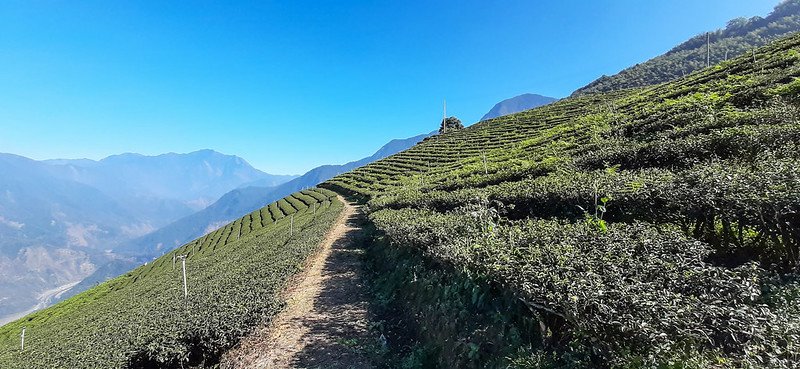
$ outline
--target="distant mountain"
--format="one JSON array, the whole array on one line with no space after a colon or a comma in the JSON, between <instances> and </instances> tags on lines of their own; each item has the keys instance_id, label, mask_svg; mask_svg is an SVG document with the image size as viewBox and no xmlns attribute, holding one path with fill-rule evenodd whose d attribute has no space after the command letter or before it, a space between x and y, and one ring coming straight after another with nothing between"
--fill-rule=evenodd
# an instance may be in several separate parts
<instances>
[{"instance_id":1,"label":"distant mountain","mask_svg":"<svg viewBox=\"0 0 800 369\"><path fill-rule=\"evenodd\" d=\"M480 119L482 121L498 117L523 111L549 104L558 100L558 99L535 94L526 93L515 97L504 100L498 103L487 113Z\"/></svg>"},{"instance_id":2,"label":"distant mountain","mask_svg":"<svg viewBox=\"0 0 800 369\"><path fill-rule=\"evenodd\" d=\"M84 159L73 160L67 159L37 161L11 154L0 154L0 270L0 321L38 305L42 307L56 300L55 296L88 276L116 275L117 271L130 269L135 259L120 257L111 251L125 242L151 232L212 203L225 193L247 183L258 181L265 184L278 185L297 176L274 176L256 170L241 158L204 150L187 154L167 154L156 156L132 154L115 155L99 161Z\"/></svg>"},{"instance_id":3,"label":"distant mountain","mask_svg":"<svg viewBox=\"0 0 800 369\"><path fill-rule=\"evenodd\" d=\"M432 136L433 132L404 139L395 139L386 144L369 157L341 165L326 165L315 168L301 176L275 187L269 188L252 186L233 190L222 196L218 201L204 209L174 222L152 233L131 241L119 250L128 254L149 257L156 256L203 235L231 221L301 189L312 187L337 175L391 155L409 148L427 137Z\"/></svg>"},{"instance_id":4,"label":"distant mountain","mask_svg":"<svg viewBox=\"0 0 800 369\"><path fill-rule=\"evenodd\" d=\"M800 0L786 0L777 5L768 17L737 18L728 22L725 28L696 36L677 46L664 54L626 69L613 76L604 76L573 92L573 96L591 93L609 91L657 84L677 79L707 66L707 41L710 36L710 64L714 65L728 59L733 58L784 36L800 31Z\"/></svg>"},{"instance_id":5,"label":"distant mountain","mask_svg":"<svg viewBox=\"0 0 800 369\"><path fill-rule=\"evenodd\" d=\"M10 154L0 154L0 206L0 251L4 254L15 254L25 247L54 244L62 246L88 247L97 244L106 243L126 233L123 226L127 226L131 232L136 229L140 220L131 216L127 210L107 194L91 186L51 175L49 165L26 158Z\"/></svg>"},{"instance_id":6,"label":"distant mountain","mask_svg":"<svg viewBox=\"0 0 800 369\"><path fill-rule=\"evenodd\" d=\"M199 210L216 200L225 193L246 183L258 182L266 186L274 186L295 178L297 176L270 175L253 168L242 158L231 155L225 155L212 150L201 150L185 154L168 153L156 156L147 156L129 153L111 156L99 161L93 161L85 159L73 160L51 160L46 162L53 165L53 172L61 177L92 186L118 199L169 199L179 201L194 210Z\"/></svg>"},{"instance_id":7,"label":"distant mountain","mask_svg":"<svg viewBox=\"0 0 800 369\"><path fill-rule=\"evenodd\" d=\"M47 164L11 154L0 154L0 241L0 317L22 311L36 304L39 294L47 290L79 280L94 272L99 258L99 249L118 242L122 238L136 236L135 231L144 227L140 219L129 216L127 211L114 200L102 192L90 186L51 176Z\"/></svg>"}]
</instances>

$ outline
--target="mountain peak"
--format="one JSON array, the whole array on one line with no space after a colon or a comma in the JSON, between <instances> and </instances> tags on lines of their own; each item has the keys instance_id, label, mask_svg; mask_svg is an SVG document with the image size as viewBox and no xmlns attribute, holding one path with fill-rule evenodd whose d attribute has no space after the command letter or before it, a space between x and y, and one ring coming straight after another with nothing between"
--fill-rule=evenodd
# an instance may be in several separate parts
<instances>
[{"instance_id":1,"label":"mountain peak","mask_svg":"<svg viewBox=\"0 0 800 369\"><path fill-rule=\"evenodd\" d=\"M498 103L486 114L481 119L481 121L519 112L535 108L541 106L546 105L558 100L558 99L541 95L529 93L526 93L504 100Z\"/></svg>"},{"instance_id":2,"label":"mountain peak","mask_svg":"<svg viewBox=\"0 0 800 369\"><path fill-rule=\"evenodd\" d=\"M237 157L234 155L230 155L221 153L212 149L200 149L186 154L184 155L195 156L214 156L233 157Z\"/></svg>"}]
</instances>

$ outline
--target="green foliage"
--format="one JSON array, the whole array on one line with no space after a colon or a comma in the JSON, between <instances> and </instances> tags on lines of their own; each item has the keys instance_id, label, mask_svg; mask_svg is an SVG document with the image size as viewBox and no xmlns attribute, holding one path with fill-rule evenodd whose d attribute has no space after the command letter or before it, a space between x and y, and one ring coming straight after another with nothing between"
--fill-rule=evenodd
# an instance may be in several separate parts
<instances>
[{"instance_id":1,"label":"green foliage","mask_svg":"<svg viewBox=\"0 0 800 369\"><path fill-rule=\"evenodd\" d=\"M800 78L794 77L792 80L792 82L778 87L774 89L770 90L770 93L777 95L794 99L797 99L798 95L800 95ZM791 50L791 51L795 52L789 55L793 58L797 58L797 51Z\"/></svg>"},{"instance_id":2,"label":"green foliage","mask_svg":"<svg viewBox=\"0 0 800 369\"><path fill-rule=\"evenodd\" d=\"M444 119L440 124L439 133L441 134L455 131L465 128L461 122L458 118L454 117L448 117Z\"/></svg>"},{"instance_id":3,"label":"green foliage","mask_svg":"<svg viewBox=\"0 0 800 369\"><path fill-rule=\"evenodd\" d=\"M403 341L397 346L409 348L396 353L394 361L404 368L449 367L470 368L481 368L505 365L507 357L525 355L526 350L522 349L528 342L541 342L539 326L535 317L530 316L528 307L518 301L516 297L486 283L474 279L423 255L415 249L391 246L378 236L368 249L367 261L373 276L372 287L378 309L391 316L404 315L409 324L403 324L402 329L407 331Z\"/></svg>"},{"instance_id":4,"label":"green foliage","mask_svg":"<svg viewBox=\"0 0 800 369\"><path fill-rule=\"evenodd\" d=\"M765 273L752 263L731 269L714 266L704 261L710 250L707 245L687 238L678 233L662 231L642 223L626 225L614 224L602 232L589 222L572 223L539 220L489 225L479 209L466 209L446 215L423 211L402 210L396 211L385 210L373 214L376 225L399 245L416 248L448 264L467 268L471 272L497 282L516 292L521 299L538 311L546 333L546 345L563 345L573 341L590 348L592 362L623 364L633 359L653 364L667 362L677 353L700 355L716 355L720 351L730 356L760 355L767 356L784 351L785 347L765 347L762 337L780 328L781 321L761 305L760 278Z\"/></svg>"}]
</instances>

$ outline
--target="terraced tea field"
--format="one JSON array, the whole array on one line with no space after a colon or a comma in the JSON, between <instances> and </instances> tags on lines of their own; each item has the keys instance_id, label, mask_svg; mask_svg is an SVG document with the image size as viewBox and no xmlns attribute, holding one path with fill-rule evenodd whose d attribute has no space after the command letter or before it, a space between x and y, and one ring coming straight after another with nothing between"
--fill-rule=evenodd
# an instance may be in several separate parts
<instances>
[{"instance_id":1,"label":"terraced tea field","mask_svg":"<svg viewBox=\"0 0 800 369\"><path fill-rule=\"evenodd\" d=\"M84 368L117 367L180 367L184 365L213 365L222 351L233 345L260 323L268 320L281 309L283 302L278 294L288 277L296 273L339 215L343 205L333 192L321 188L299 192L251 213L122 276L104 283L86 292L0 328L0 368L62 367ZM184 298L181 256L186 255L188 298ZM25 351L20 351L21 331L25 327Z\"/></svg>"},{"instance_id":2,"label":"terraced tea field","mask_svg":"<svg viewBox=\"0 0 800 369\"><path fill-rule=\"evenodd\" d=\"M387 299L409 310L423 339L413 355L429 365L467 367L707 367L794 367L800 363L800 285L797 280L800 262L800 38L797 34L747 55L695 73L677 81L648 88L570 98L548 106L479 123L462 130L436 136L404 152L333 178L321 186L365 200L379 234L373 257L383 276L378 288Z\"/></svg>"}]
</instances>

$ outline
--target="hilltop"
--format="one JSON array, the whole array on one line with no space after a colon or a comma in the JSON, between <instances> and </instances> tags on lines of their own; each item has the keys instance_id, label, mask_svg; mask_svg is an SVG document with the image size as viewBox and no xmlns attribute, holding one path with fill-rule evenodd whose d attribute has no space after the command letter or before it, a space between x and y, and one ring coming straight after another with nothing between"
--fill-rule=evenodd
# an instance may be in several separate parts
<instances>
[{"instance_id":1,"label":"hilltop","mask_svg":"<svg viewBox=\"0 0 800 369\"><path fill-rule=\"evenodd\" d=\"M679 78L706 67L708 54L707 41L710 41L710 64L713 65L736 57L784 36L800 31L800 0L785 0L775 7L772 13L766 17L738 18L729 21L725 28L698 35L678 45L664 54L626 69L612 76L603 76L574 92L571 96L646 86L667 82Z\"/></svg>"}]
</instances>

